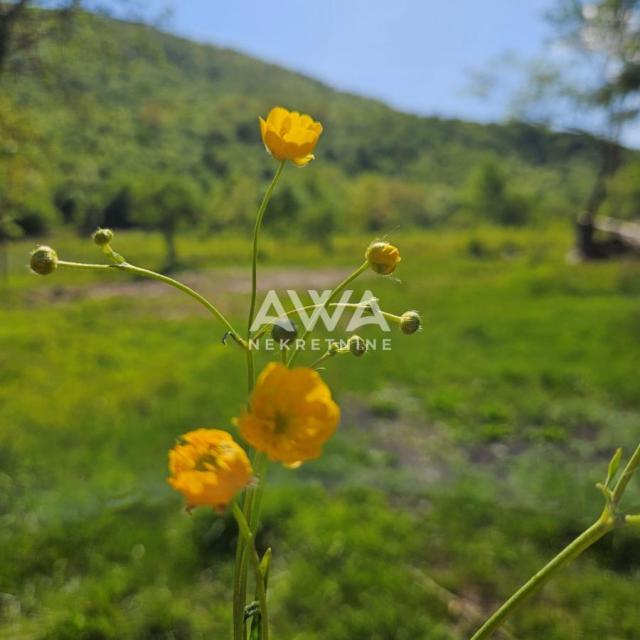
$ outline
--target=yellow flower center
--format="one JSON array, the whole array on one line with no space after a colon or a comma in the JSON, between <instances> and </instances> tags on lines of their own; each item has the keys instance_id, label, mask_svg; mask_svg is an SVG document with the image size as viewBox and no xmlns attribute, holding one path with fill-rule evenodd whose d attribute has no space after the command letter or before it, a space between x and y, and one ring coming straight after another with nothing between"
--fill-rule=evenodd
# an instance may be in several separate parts
<instances>
[{"instance_id":1,"label":"yellow flower center","mask_svg":"<svg viewBox=\"0 0 640 640\"><path fill-rule=\"evenodd\" d=\"M281 413L276 413L275 417L275 421L274 434L282 434L286 432L288 427L289 418Z\"/></svg>"},{"instance_id":2,"label":"yellow flower center","mask_svg":"<svg viewBox=\"0 0 640 640\"><path fill-rule=\"evenodd\" d=\"M195 470L200 471L213 471L219 468L218 458L215 454L211 453L207 453L199 457L195 463Z\"/></svg>"},{"instance_id":3,"label":"yellow flower center","mask_svg":"<svg viewBox=\"0 0 640 640\"><path fill-rule=\"evenodd\" d=\"M292 120L290 117L286 117L283 121L280 128L280 135L284 136L287 133L292 129Z\"/></svg>"}]
</instances>

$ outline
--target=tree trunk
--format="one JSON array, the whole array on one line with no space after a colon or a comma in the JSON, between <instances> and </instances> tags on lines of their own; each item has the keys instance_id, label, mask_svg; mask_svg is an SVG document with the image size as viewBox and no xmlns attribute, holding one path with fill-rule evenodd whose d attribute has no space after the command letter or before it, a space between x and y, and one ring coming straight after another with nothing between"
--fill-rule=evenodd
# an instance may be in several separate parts
<instances>
[{"instance_id":1,"label":"tree trunk","mask_svg":"<svg viewBox=\"0 0 640 640\"><path fill-rule=\"evenodd\" d=\"M8 259L8 244L5 240L0 240L0 283L4 284L8 283L9 276Z\"/></svg>"},{"instance_id":2,"label":"tree trunk","mask_svg":"<svg viewBox=\"0 0 640 640\"><path fill-rule=\"evenodd\" d=\"M11 50L14 28L22 13L26 10L29 0L21 0L2 11L0 9L0 76L4 69Z\"/></svg>"},{"instance_id":3,"label":"tree trunk","mask_svg":"<svg viewBox=\"0 0 640 640\"><path fill-rule=\"evenodd\" d=\"M594 238L595 231L594 222L597 212L607 196L607 182L615 173L620 165L621 148L616 140L601 140L600 147L600 163L593 187L586 201L584 210L580 215L576 223L576 248L580 256L585 259L595 259L604 257L602 247L599 247Z\"/></svg>"},{"instance_id":4,"label":"tree trunk","mask_svg":"<svg viewBox=\"0 0 640 640\"><path fill-rule=\"evenodd\" d=\"M175 237L175 230L171 228L163 229L163 238L164 236L166 250L165 265L164 269L169 272L174 270L177 265L177 251Z\"/></svg>"}]
</instances>

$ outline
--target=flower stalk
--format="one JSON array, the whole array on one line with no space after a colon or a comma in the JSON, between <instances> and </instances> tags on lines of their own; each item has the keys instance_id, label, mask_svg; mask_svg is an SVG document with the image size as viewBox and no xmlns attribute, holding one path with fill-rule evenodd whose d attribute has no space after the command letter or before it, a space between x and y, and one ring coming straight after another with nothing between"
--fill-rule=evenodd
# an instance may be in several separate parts
<instances>
[{"instance_id":1,"label":"flower stalk","mask_svg":"<svg viewBox=\"0 0 640 640\"><path fill-rule=\"evenodd\" d=\"M234 634L234 640L244 640L244 618L247 595L248 570L247 545L246 536L239 535L236 547L234 574L233 616ZM261 452L255 452L253 464L257 479L257 486L248 488L245 492L242 509L243 517L248 524L249 530L256 533L259 514L266 477L267 463L266 456Z\"/></svg>"},{"instance_id":2,"label":"flower stalk","mask_svg":"<svg viewBox=\"0 0 640 640\"><path fill-rule=\"evenodd\" d=\"M357 278L369 268L369 262L365 261L364 263L348 276L333 289L328 299L323 304L319 305L321 308L325 308L335 300L349 284ZM287 363L289 367L293 366L300 350L294 348L290 357ZM301 335L301 340L304 341L309 335L312 332L308 329Z\"/></svg>"},{"instance_id":3,"label":"flower stalk","mask_svg":"<svg viewBox=\"0 0 640 640\"><path fill-rule=\"evenodd\" d=\"M526 601L543 587L558 571L577 558L586 550L611 531L629 524L640 524L640 515L623 515L618 512L619 503L631 478L640 465L640 447L639 445L625 467L613 490L608 487L615 477L620 460L620 450L616 451L610 463L605 483L597 485L605 494L605 506L599 519L576 538L502 604L473 635L470 640L482 640L490 637L505 621L511 615Z\"/></svg>"},{"instance_id":4,"label":"flower stalk","mask_svg":"<svg viewBox=\"0 0 640 640\"><path fill-rule=\"evenodd\" d=\"M255 538L242 510L235 501L232 508L234 517L238 525L240 535L243 539L254 568L255 576L257 597L260 607L260 620L261 640L269 640L268 607L266 595L266 576L262 571L260 558L255 547ZM244 620L243 622L243 634L244 632ZM244 616L244 606L243 608L243 618Z\"/></svg>"},{"instance_id":5,"label":"flower stalk","mask_svg":"<svg viewBox=\"0 0 640 640\"><path fill-rule=\"evenodd\" d=\"M265 193L257 213L253 236L252 263L251 297L248 318L247 336L251 337L251 328L255 316L255 312L257 293L257 267L259 243L259 236L265 212L271 198L285 166L284 160L279 163L278 167L270 184Z\"/></svg>"},{"instance_id":6,"label":"flower stalk","mask_svg":"<svg viewBox=\"0 0 640 640\"><path fill-rule=\"evenodd\" d=\"M251 294L247 325L246 355L247 373L247 392L250 397L255 381L255 366L253 352L251 348L252 326L254 320L257 295L257 274L259 239L262 223L267 207L285 166L284 158L279 163L273 178L264 195L256 216L253 238L252 253ZM233 614L234 640L243 640L244 630L244 609L246 604L247 584L247 547L245 536L238 536L235 560ZM263 477L266 467L266 460L263 454L257 452L253 464L264 473L257 472L260 480L258 487L249 489L245 493L242 512L250 532L255 531L257 525L258 511L264 486ZM266 615L262 615L262 620L266 620Z\"/></svg>"},{"instance_id":7,"label":"flower stalk","mask_svg":"<svg viewBox=\"0 0 640 640\"><path fill-rule=\"evenodd\" d=\"M144 268L138 267L126 262L121 262L109 265L99 264L82 263L59 260L58 267L81 270L106 271L117 270L135 274L144 277L162 282L179 290L188 295L197 301L202 305L220 321L227 329L229 333L234 339L243 349L248 350L248 346L231 324L218 308L199 293L179 281L165 275Z\"/></svg>"},{"instance_id":8,"label":"flower stalk","mask_svg":"<svg viewBox=\"0 0 640 640\"><path fill-rule=\"evenodd\" d=\"M538 591L562 568L614 528L613 524L609 518L602 517L575 539L510 597L476 632L470 640L481 640L488 637L502 625L506 618L511 614L530 597Z\"/></svg>"},{"instance_id":9,"label":"flower stalk","mask_svg":"<svg viewBox=\"0 0 640 640\"><path fill-rule=\"evenodd\" d=\"M234 421L251 455L224 429L196 429L183 434L169 453L169 484L186 498L187 511L203 505L221 513L230 506L238 527L233 592L233 640L247 640L248 632L252 639L270 640L267 591L271 548L260 558L255 543L269 460L281 462L285 467L294 468L321 455L324 445L337 429L340 418L340 408L333 400L331 391L314 368L334 355L348 353L360 358L367 350L366 340L352 334L344 346L335 342L309 367L292 368L298 353L297 327L291 321L253 329L256 314L259 241L264 216L287 162L302 168L314 159L313 152L323 129L321 123L304 114L275 106L265 120L259 118L262 142L278 165L258 208L253 233L251 268L251 289L246 332L242 338L219 309L202 295L174 278L131 264L111 246L115 234L109 229L98 228L91 237L111 264L92 264L59 260L56 252L50 247L40 246L31 253L30 266L34 273L47 276L58 268L99 271L117 270L158 281L185 293L207 309L226 329L222 343L230 336L246 353L248 408ZM379 240L366 249L364 263L335 287L325 302L286 312L285 317L305 309L344 305L336 301L347 286L369 268L382 275L390 275L401 260L398 248ZM272 339L280 346L280 362L270 362L256 380L253 344L270 330ZM246 606L250 565L255 577L255 600ZM401 325L403 317L385 314L388 318ZM309 334L308 329L301 338L302 349ZM243 490L242 507L238 497Z\"/></svg>"}]
</instances>

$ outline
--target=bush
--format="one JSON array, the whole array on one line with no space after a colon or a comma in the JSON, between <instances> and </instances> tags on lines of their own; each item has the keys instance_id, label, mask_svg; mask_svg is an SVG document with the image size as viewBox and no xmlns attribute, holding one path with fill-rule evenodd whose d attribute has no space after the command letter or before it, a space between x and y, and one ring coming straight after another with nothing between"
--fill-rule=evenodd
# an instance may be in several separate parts
<instances>
[{"instance_id":1,"label":"bush","mask_svg":"<svg viewBox=\"0 0 640 640\"><path fill-rule=\"evenodd\" d=\"M502 168L493 161L487 161L474 172L470 176L467 189L467 206L473 215L487 218L499 224L510 226L522 226L528 222L530 211L530 203L524 195L511 189L508 180Z\"/></svg>"},{"instance_id":2,"label":"bush","mask_svg":"<svg viewBox=\"0 0 640 640\"><path fill-rule=\"evenodd\" d=\"M640 161L636 160L625 165L613 178L608 187L608 196L603 208L603 213L612 217L626 219L640 219Z\"/></svg>"},{"instance_id":3,"label":"bush","mask_svg":"<svg viewBox=\"0 0 640 640\"><path fill-rule=\"evenodd\" d=\"M22 193L20 198L17 202L11 203L10 210L13 214L13 218L15 222L22 230L25 235L30 236L44 235L50 231L55 224L57 216L55 208L47 191L43 189L31 191L27 190Z\"/></svg>"},{"instance_id":4,"label":"bush","mask_svg":"<svg viewBox=\"0 0 640 640\"><path fill-rule=\"evenodd\" d=\"M134 197L135 217L139 223L148 228L160 231L163 235L166 245L166 261L165 268L169 270L177 266L177 252L175 242L175 235L180 228L188 223L194 223L202 217L202 195L198 186L194 181L186 177L169 175L151 177L140 186Z\"/></svg>"}]
</instances>

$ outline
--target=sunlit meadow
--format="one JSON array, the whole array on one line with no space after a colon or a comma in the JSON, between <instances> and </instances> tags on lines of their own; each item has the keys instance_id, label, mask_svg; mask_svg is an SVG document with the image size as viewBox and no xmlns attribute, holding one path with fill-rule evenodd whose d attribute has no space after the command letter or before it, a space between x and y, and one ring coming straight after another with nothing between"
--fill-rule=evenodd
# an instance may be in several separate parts
<instances>
[{"instance_id":1,"label":"sunlit meadow","mask_svg":"<svg viewBox=\"0 0 640 640\"><path fill-rule=\"evenodd\" d=\"M518 117L497 125L404 113L235 51L176 37L145 1L105 8L89 2L11 0L0 4L0 638L11 640L636 640L640 627L640 445L640 224L640 155L626 144L640 115L639 0L553 1L547 56L519 67ZM269 6L260 29L296 49L295 66L303 70L305 52L293 46L301 33L312 44L332 8L309 21ZM450 20L441 62L455 49L466 60L484 26ZM398 39L380 4L372 2L359 25L368 44ZM486 100L515 67L504 58L477 76ZM345 73L357 61L341 51L338 25L322 37ZM350 34L350 49L357 49L386 93L383 65ZM392 9L408 35L420 23L417 3ZM415 64L426 43L406 40L415 51L400 70L419 89ZM496 20L521 14L486 6L492 39L500 35ZM462 48L454 43L466 29L470 38ZM569 111L581 124L567 129ZM435 4L428 24L439 25Z\"/></svg>"},{"instance_id":2,"label":"sunlit meadow","mask_svg":"<svg viewBox=\"0 0 640 640\"><path fill-rule=\"evenodd\" d=\"M274 466L264 504L258 548L275 548L270 575L272 633L284 638L398 637L459 638L471 633L493 601L496 605L598 514L599 497L594 488L617 444L632 449L638 412L634 371L639 359L625 344L638 337L637 264L567 265L562 258L571 238L561 226L540 232L496 230L394 235L394 242L402 247L401 280L364 274L361 287L373 288L387 309L421 308L425 331L413 336L394 335L393 351L331 361L323 373L342 409L342 424L321 458L294 471ZM188 517L164 480L167 450L188 427L229 425L245 399L243 360L234 346L221 347L222 329L211 324L207 311L175 291L114 274L69 271L38 279L24 270L26 243L12 247L12 280L2 305L3 499L6 506L1 546L11 550L3 577L3 633L8 637L226 637L230 628L235 527L231 516L200 509ZM560 576L510 623L515 636L602 638L615 617L618 638L635 637L634 534L622 531L603 541ZM247 240L233 237L202 241L186 236L179 239L193 266L184 279L213 295L232 322L241 323L248 300ZM265 235L261 250L264 286L286 272L305 288L348 273L353 257L371 238L338 239L330 266L319 247L294 243L283 252L281 240ZM133 264L159 264L160 240L139 234L119 234L118 248ZM58 253L89 261L97 254L88 241L59 237Z\"/></svg>"}]
</instances>

